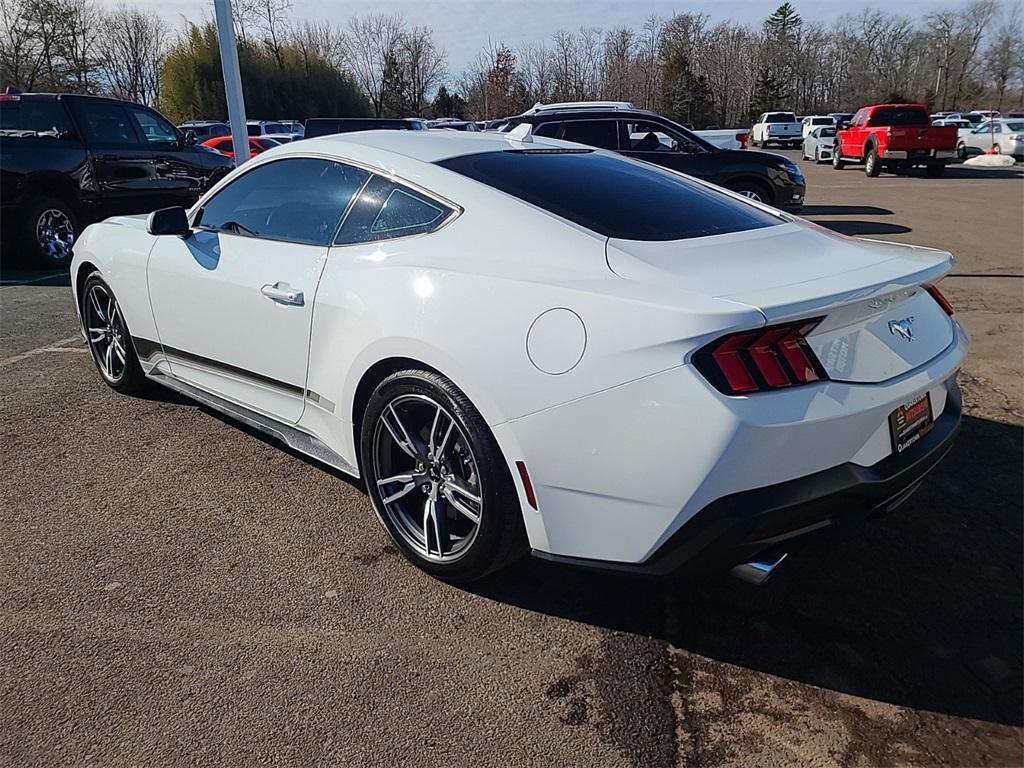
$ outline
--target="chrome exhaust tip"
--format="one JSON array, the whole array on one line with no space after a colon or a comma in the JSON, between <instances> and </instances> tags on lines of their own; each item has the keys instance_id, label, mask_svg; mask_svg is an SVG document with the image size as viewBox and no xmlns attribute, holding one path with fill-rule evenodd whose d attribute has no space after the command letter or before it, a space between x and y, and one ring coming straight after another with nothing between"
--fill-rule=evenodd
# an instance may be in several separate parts
<instances>
[{"instance_id":1,"label":"chrome exhaust tip","mask_svg":"<svg viewBox=\"0 0 1024 768\"><path fill-rule=\"evenodd\" d=\"M788 552L767 551L760 554L754 560L734 566L728 573L741 580L758 586L764 584L773 574L778 567L788 555Z\"/></svg>"}]
</instances>

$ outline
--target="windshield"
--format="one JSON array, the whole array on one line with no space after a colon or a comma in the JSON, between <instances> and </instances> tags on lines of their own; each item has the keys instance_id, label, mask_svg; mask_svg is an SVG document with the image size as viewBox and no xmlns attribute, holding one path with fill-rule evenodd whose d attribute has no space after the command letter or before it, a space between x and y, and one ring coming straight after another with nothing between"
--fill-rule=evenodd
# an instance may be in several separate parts
<instances>
[{"instance_id":1,"label":"windshield","mask_svg":"<svg viewBox=\"0 0 1024 768\"><path fill-rule=\"evenodd\" d=\"M750 230L780 224L783 220L758 208L659 167L589 150L541 149L496 151L456 157L440 161L438 165L487 185L607 237L634 240L661 241L676 240Z\"/></svg>"}]
</instances>

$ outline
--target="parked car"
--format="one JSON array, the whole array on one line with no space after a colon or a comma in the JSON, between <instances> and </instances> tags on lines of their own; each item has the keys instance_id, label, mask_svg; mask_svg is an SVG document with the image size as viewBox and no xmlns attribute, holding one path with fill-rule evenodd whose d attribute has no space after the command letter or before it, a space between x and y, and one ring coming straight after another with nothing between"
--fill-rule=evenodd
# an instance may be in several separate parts
<instances>
[{"instance_id":1,"label":"parked car","mask_svg":"<svg viewBox=\"0 0 1024 768\"><path fill-rule=\"evenodd\" d=\"M801 120L802 132L802 138L806 138L814 129L822 126L835 127L836 122L834 117L823 115L814 115L805 117Z\"/></svg>"},{"instance_id":2,"label":"parked car","mask_svg":"<svg viewBox=\"0 0 1024 768\"><path fill-rule=\"evenodd\" d=\"M438 578L465 582L497 570L526 552L557 562L640 573L739 565L738 574L758 581L773 570L795 538L814 529L894 509L914 491L955 441L962 408L956 378L970 343L951 307L933 283L954 265L951 254L934 249L848 238L662 168L591 148L534 136L379 132L295 142L242 166L193 206L110 220L88 228L75 250L71 283L89 349L101 381L125 394L155 381L363 481L379 520L407 559ZM310 517L334 511L300 503L293 513Z\"/></svg>"},{"instance_id":3,"label":"parked car","mask_svg":"<svg viewBox=\"0 0 1024 768\"><path fill-rule=\"evenodd\" d=\"M427 126L425 121L419 118L394 119L380 118L309 118L305 124L305 138L312 138L327 135L359 131L376 130L426 130Z\"/></svg>"},{"instance_id":4,"label":"parked car","mask_svg":"<svg viewBox=\"0 0 1024 768\"><path fill-rule=\"evenodd\" d=\"M481 121L477 121L477 128L481 131L497 131L506 123L506 119L501 119L489 120Z\"/></svg>"},{"instance_id":5,"label":"parked car","mask_svg":"<svg viewBox=\"0 0 1024 768\"><path fill-rule=\"evenodd\" d=\"M864 163L866 176L876 177L884 169L907 168L924 165L929 177L939 177L944 173L946 165L954 156L957 143L957 130L955 126L932 127L929 109L923 104L882 104L862 108L856 114L849 128L839 131L833 156L833 167L838 170L848 163Z\"/></svg>"},{"instance_id":6,"label":"parked car","mask_svg":"<svg viewBox=\"0 0 1024 768\"><path fill-rule=\"evenodd\" d=\"M230 135L226 137L216 137L203 142L203 146L213 149L223 155L233 159L235 156L233 139ZM250 148L250 157L254 157L276 146L280 146L279 142L267 136L249 136L248 140Z\"/></svg>"},{"instance_id":7,"label":"parked car","mask_svg":"<svg viewBox=\"0 0 1024 768\"><path fill-rule=\"evenodd\" d=\"M793 112L766 112L761 115L755 123L751 132L752 145L756 147L767 147L771 142L781 147L794 147L800 144L802 132L800 124Z\"/></svg>"},{"instance_id":8,"label":"parked car","mask_svg":"<svg viewBox=\"0 0 1024 768\"><path fill-rule=\"evenodd\" d=\"M984 122L968 134L960 136L957 146L957 155L963 159L978 154L985 153L991 148L997 153L1011 156L1018 161L1024 161L1024 119L1017 120L1007 119L997 119Z\"/></svg>"},{"instance_id":9,"label":"parked car","mask_svg":"<svg viewBox=\"0 0 1024 768\"><path fill-rule=\"evenodd\" d=\"M841 129L848 126L853 117L853 113L837 112L827 114L834 119L836 127Z\"/></svg>"},{"instance_id":10,"label":"parked car","mask_svg":"<svg viewBox=\"0 0 1024 768\"><path fill-rule=\"evenodd\" d=\"M294 139L299 139L304 138L305 132L304 126L301 121L293 120L281 120L282 125L284 125L287 131L292 137Z\"/></svg>"},{"instance_id":11,"label":"parked car","mask_svg":"<svg viewBox=\"0 0 1024 768\"><path fill-rule=\"evenodd\" d=\"M802 159L813 159L817 163L832 160L837 133L837 129L833 126L821 126L813 129L804 139L802 147Z\"/></svg>"},{"instance_id":12,"label":"parked car","mask_svg":"<svg viewBox=\"0 0 1024 768\"><path fill-rule=\"evenodd\" d=\"M25 248L40 267L66 267L79 233L87 223L115 214L139 213L174 204L188 205L230 170L232 162L188 143L184 134L155 110L139 104L106 98L65 94L0 93L0 137L3 155L0 171L0 232L6 240Z\"/></svg>"},{"instance_id":13,"label":"parked car","mask_svg":"<svg viewBox=\"0 0 1024 768\"><path fill-rule=\"evenodd\" d=\"M693 130L692 133L720 149L745 149L749 138L749 129L709 129L701 130Z\"/></svg>"},{"instance_id":14,"label":"parked car","mask_svg":"<svg viewBox=\"0 0 1024 768\"><path fill-rule=\"evenodd\" d=\"M806 186L802 171L791 159L774 154L720 149L674 122L653 112L638 109L624 102L608 108L603 102L596 105L580 102L548 106L540 105L519 116L511 118L501 132L508 133L523 123L530 123L535 135L562 139L605 149L703 179L753 199L793 212L802 210Z\"/></svg>"},{"instance_id":15,"label":"parked car","mask_svg":"<svg viewBox=\"0 0 1024 768\"><path fill-rule=\"evenodd\" d=\"M226 123L218 121L188 121L177 126L183 134L190 130L198 142L213 137L230 135L230 126Z\"/></svg>"},{"instance_id":16,"label":"parked car","mask_svg":"<svg viewBox=\"0 0 1024 768\"><path fill-rule=\"evenodd\" d=\"M276 134L290 133L289 129L284 123L277 121L250 120L246 122L248 136L262 136Z\"/></svg>"},{"instance_id":17,"label":"parked car","mask_svg":"<svg viewBox=\"0 0 1024 768\"><path fill-rule=\"evenodd\" d=\"M933 120L932 125L938 127L947 127L951 126L957 129L958 139L962 139L972 133L976 126L969 121L959 118L940 118Z\"/></svg>"},{"instance_id":18,"label":"parked car","mask_svg":"<svg viewBox=\"0 0 1024 768\"><path fill-rule=\"evenodd\" d=\"M1007 119L1012 119L1016 120L1020 119L1024 119L1024 111L1009 111L1003 116Z\"/></svg>"},{"instance_id":19,"label":"parked car","mask_svg":"<svg viewBox=\"0 0 1024 768\"><path fill-rule=\"evenodd\" d=\"M474 132L480 130L474 121L459 120L448 118L443 119L431 120L426 122L428 129L444 129Z\"/></svg>"},{"instance_id":20,"label":"parked car","mask_svg":"<svg viewBox=\"0 0 1024 768\"><path fill-rule=\"evenodd\" d=\"M997 119L1001 117L1001 112L994 110L971 110L969 114L975 115L979 116L982 120L986 120Z\"/></svg>"},{"instance_id":21,"label":"parked car","mask_svg":"<svg viewBox=\"0 0 1024 768\"><path fill-rule=\"evenodd\" d=\"M984 118L979 113L951 112L943 115L943 119L948 120L965 120L976 126L982 122Z\"/></svg>"}]
</instances>

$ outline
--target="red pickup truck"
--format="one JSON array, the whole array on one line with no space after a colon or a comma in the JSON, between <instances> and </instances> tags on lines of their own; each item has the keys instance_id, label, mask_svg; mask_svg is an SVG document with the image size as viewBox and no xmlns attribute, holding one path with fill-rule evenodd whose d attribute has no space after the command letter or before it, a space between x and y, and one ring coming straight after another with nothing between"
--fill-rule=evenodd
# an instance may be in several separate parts
<instances>
[{"instance_id":1,"label":"red pickup truck","mask_svg":"<svg viewBox=\"0 0 1024 768\"><path fill-rule=\"evenodd\" d=\"M928 106L920 104L885 104L861 108L855 115L849 128L838 132L833 159L833 167L839 171L847 163L864 163L866 176L876 177L883 169L906 168L924 165L929 177L942 177L947 162L954 157L958 134L956 126L942 127L932 126Z\"/></svg>"}]
</instances>

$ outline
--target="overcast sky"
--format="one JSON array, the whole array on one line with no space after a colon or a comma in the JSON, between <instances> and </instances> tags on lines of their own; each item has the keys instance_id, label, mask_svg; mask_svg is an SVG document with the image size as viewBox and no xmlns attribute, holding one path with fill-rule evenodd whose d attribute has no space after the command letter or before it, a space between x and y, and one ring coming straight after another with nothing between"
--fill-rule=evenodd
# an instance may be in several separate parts
<instances>
[{"instance_id":1,"label":"overcast sky","mask_svg":"<svg viewBox=\"0 0 1024 768\"><path fill-rule=\"evenodd\" d=\"M343 23L350 16L382 11L401 14L409 24L427 26L434 30L436 43L447 52L450 73L460 73L489 39L506 42L514 47L524 42L543 40L558 28L574 30L584 25L607 28L621 24L637 27L652 13L667 17L676 12L707 13L713 22L729 19L757 25L780 4L782 0L329 0L293 0L292 13L295 19L305 18ZM961 5L961 0L790 0L805 20L829 21L847 13L874 6L910 17L919 17L932 10ZM183 19L196 20L213 15L213 0L127 0L140 8L156 11L178 27ZM115 6L119 0L100 0L106 5Z\"/></svg>"}]
</instances>

